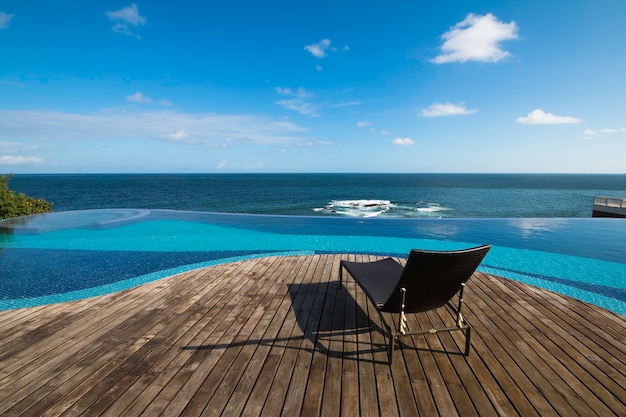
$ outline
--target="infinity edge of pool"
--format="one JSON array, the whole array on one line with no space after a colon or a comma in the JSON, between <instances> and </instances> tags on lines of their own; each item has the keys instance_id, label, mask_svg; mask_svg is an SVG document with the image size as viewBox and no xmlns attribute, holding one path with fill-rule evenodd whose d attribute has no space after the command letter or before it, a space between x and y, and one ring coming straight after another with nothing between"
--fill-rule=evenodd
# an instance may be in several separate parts
<instances>
[{"instance_id":1,"label":"infinity edge of pool","mask_svg":"<svg viewBox=\"0 0 626 417\"><path fill-rule=\"evenodd\" d=\"M105 231L144 223L152 220L197 222L192 228L208 226L226 227L227 233L236 241L229 244L238 246L239 230L244 230L250 240L260 239L247 249L254 249L254 253L242 256L227 256L227 250L215 248L224 258L167 268L130 278L78 290L39 296L0 300L0 310L13 309L83 299L115 292L190 270L224 263L269 256L293 256L320 253L366 253L378 255L406 256L402 244L385 246L388 251L373 249L371 240L396 243L404 239L443 247L434 249L449 249L483 243L493 243L493 251L514 252L514 260L521 257L519 251L536 251L502 245L515 230L517 238L535 244L535 238L544 239L538 245L549 245L547 251L540 250L539 263L544 262L541 254L554 257L547 263L558 264L569 255L558 255L559 245L565 245L565 252L573 250L571 224L576 223L582 229L596 228L601 225L604 231L617 225L622 229L626 224L588 219L525 219L521 218L503 219L372 219L302 216L282 216L133 209L105 209L50 213L0 221L0 243L7 242L7 230L24 235L53 234L67 229L76 230L88 235L90 230ZM610 264L613 285L597 290L592 282L563 279L560 274L524 272L524 268L504 268L496 262L493 266L483 264L479 270L553 291L591 303L626 316L626 265L622 262ZM602 253L602 247L591 253L591 260L570 255L585 262L599 262L601 269L605 264L594 256ZM276 243L290 240L296 240L279 248ZM155 232L152 225L146 225L146 233ZM415 225L419 225L421 236L416 237ZM549 271L555 265L539 265ZM170 237L165 227L160 236ZM268 242L263 241L265 234L272 234ZM591 263L584 268L593 268L595 264ZM623 256L618 250L616 260Z\"/></svg>"}]
</instances>

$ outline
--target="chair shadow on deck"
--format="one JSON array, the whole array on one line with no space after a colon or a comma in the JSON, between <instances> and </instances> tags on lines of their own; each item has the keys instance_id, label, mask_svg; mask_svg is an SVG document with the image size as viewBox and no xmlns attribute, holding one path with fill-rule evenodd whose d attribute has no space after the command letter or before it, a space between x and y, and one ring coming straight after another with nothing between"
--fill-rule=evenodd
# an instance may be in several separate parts
<instances>
[{"instance_id":1,"label":"chair shadow on deck","mask_svg":"<svg viewBox=\"0 0 626 417\"><path fill-rule=\"evenodd\" d=\"M181 350L206 351L251 345L261 345L287 349L300 349L310 352L317 351L331 357L364 361L363 355L387 351L384 339L379 343L370 342L369 334L382 331L379 325L370 319L368 315L349 292L340 288L337 282L328 282L297 284L288 284L288 294L291 298L292 306L282 326L288 325L290 316L296 320L289 337L243 338L236 334L231 342L181 347ZM360 340L358 334L368 334L366 341ZM265 314L274 314L268 310Z\"/></svg>"},{"instance_id":2,"label":"chair shadow on deck","mask_svg":"<svg viewBox=\"0 0 626 417\"><path fill-rule=\"evenodd\" d=\"M284 349L296 349L312 352L316 351L333 358L342 358L348 360L372 362L372 354L379 352L386 352L388 348L383 337L371 339L375 333L382 335L383 330L377 320L378 314L369 315L346 288L340 288L337 281L300 284L288 284L288 292L293 306L283 325L289 322L290 315L295 315L296 326L290 331L291 337L242 338L237 333L230 342L181 347L181 350L208 351L253 345L269 346ZM431 349L422 349L411 346L411 350L439 351ZM406 347L405 343L397 341L400 347ZM368 302L364 297L361 302ZM368 305L371 310L375 311L373 307ZM275 312L267 311L267 315ZM359 287L354 284L358 292ZM383 361L376 362L387 363Z\"/></svg>"},{"instance_id":3,"label":"chair shadow on deck","mask_svg":"<svg viewBox=\"0 0 626 417\"><path fill-rule=\"evenodd\" d=\"M382 338L379 343L370 340L370 334L374 332L382 332L381 327L374 321L370 320L368 314L354 298L351 293L340 288L337 282L326 282L289 285L289 293L292 300L292 306L300 332L313 346L315 350L330 357L351 360L369 361L372 353L385 351L386 346ZM359 335L367 335L366 339Z\"/></svg>"}]
</instances>

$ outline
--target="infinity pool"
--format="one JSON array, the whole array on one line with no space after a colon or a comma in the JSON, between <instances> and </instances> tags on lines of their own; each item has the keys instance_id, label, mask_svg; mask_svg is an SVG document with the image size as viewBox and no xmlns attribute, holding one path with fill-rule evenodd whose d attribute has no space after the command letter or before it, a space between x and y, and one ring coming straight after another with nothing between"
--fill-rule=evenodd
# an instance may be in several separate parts
<instances>
[{"instance_id":1,"label":"infinity pool","mask_svg":"<svg viewBox=\"0 0 626 417\"><path fill-rule=\"evenodd\" d=\"M446 250L464 248L485 243L494 245L478 270L541 287L586 301L626 316L626 221L622 219L372 219L224 214L159 210L113 209L59 212L0 221L0 309L10 309L80 299L117 291L192 269L253 257L323 253L364 253L380 255L406 256L411 248Z\"/></svg>"}]
</instances>

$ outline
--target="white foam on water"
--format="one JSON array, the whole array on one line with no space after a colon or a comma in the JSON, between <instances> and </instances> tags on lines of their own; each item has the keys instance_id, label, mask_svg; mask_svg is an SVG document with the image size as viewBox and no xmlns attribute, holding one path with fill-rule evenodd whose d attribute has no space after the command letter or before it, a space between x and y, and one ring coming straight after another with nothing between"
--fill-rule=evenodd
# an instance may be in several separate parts
<instances>
[{"instance_id":1,"label":"white foam on water","mask_svg":"<svg viewBox=\"0 0 626 417\"><path fill-rule=\"evenodd\" d=\"M388 200L381 200L362 199L358 200L334 200L330 202L323 208L314 208L313 211L320 213L335 214L353 217L376 217L388 211L395 206Z\"/></svg>"},{"instance_id":2,"label":"white foam on water","mask_svg":"<svg viewBox=\"0 0 626 417\"><path fill-rule=\"evenodd\" d=\"M365 218L372 217L431 217L442 211L450 209L440 206L439 204L420 201L412 205L394 203L389 200L363 199L356 199L354 200L335 200L331 201L324 207L313 208L312 210L317 213L346 216L351 217L361 217Z\"/></svg>"},{"instance_id":3,"label":"white foam on water","mask_svg":"<svg viewBox=\"0 0 626 417\"><path fill-rule=\"evenodd\" d=\"M336 201L331 201L331 205L332 204L339 207L359 207L366 208L379 207L383 207L391 205L391 202L388 200L338 200Z\"/></svg>"},{"instance_id":4,"label":"white foam on water","mask_svg":"<svg viewBox=\"0 0 626 417\"><path fill-rule=\"evenodd\" d=\"M416 211L424 213L436 213L442 211L450 210L450 209L436 205L430 205L432 206L424 207L419 207L415 209Z\"/></svg>"}]
</instances>

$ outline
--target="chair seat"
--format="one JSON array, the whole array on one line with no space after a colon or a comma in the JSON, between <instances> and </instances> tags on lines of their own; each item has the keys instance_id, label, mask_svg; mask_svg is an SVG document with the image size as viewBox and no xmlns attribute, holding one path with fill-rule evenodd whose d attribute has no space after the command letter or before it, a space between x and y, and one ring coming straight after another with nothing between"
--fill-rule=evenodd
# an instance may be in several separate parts
<instances>
[{"instance_id":1,"label":"chair seat","mask_svg":"<svg viewBox=\"0 0 626 417\"><path fill-rule=\"evenodd\" d=\"M390 257L385 259L371 262L355 262L341 261L341 264L362 288L375 305L379 308L389 299L396 287L404 271L404 267Z\"/></svg>"}]
</instances>

